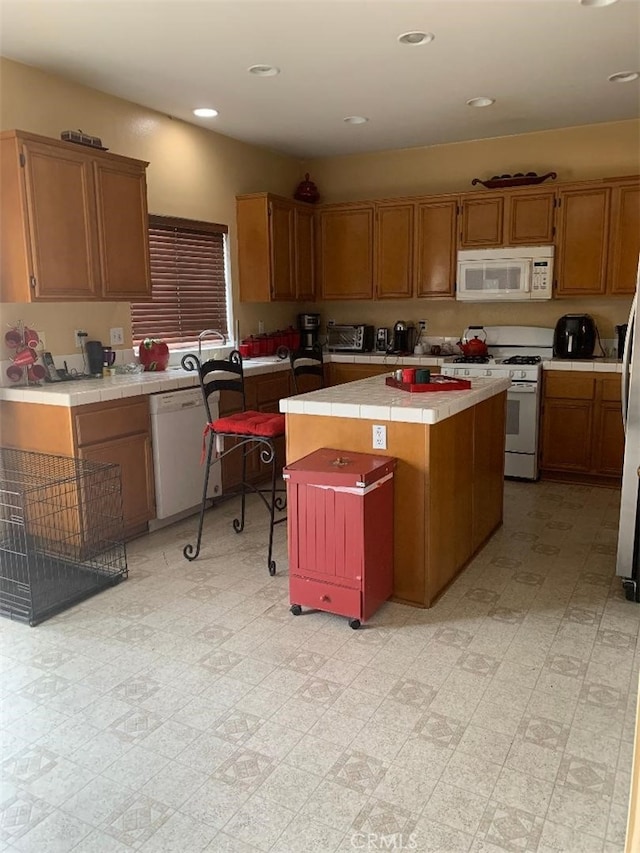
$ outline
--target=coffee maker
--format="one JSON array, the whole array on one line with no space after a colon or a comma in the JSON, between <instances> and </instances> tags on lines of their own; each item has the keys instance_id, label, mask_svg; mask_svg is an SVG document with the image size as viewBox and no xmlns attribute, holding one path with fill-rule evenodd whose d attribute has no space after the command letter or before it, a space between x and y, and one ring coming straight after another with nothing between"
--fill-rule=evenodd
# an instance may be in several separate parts
<instances>
[{"instance_id":1,"label":"coffee maker","mask_svg":"<svg viewBox=\"0 0 640 853\"><path fill-rule=\"evenodd\" d=\"M320 326L320 314L314 313L307 313L303 314L298 314L297 320L300 333L300 347L303 349L312 349L318 343L318 339Z\"/></svg>"},{"instance_id":2,"label":"coffee maker","mask_svg":"<svg viewBox=\"0 0 640 853\"><path fill-rule=\"evenodd\" d=\"M89 340L85 342L85 349L88 373L93 376L102 376L104 360L103 346L100 341Z\"/></svg>"},{"instance_id":3,"label":"coffee maker","mask_svg":"<svg viewBox=\"0 0 640 853\"><path fill-rule=\"evenodd\" d=\"M397 321L393 328L393 338L391 346L392 352L405 354L412 353L414 348L415 328L414 326L403 321Z\"/></svg>"}]
</instances>

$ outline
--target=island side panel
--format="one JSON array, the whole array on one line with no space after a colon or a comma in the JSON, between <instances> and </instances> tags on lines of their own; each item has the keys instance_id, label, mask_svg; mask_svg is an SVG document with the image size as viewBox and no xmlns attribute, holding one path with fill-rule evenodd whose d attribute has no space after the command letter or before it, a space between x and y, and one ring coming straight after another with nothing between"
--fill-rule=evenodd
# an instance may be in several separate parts
<instances>
[{"instance_id":1,"label":"island side panel","mask_svg":"<svg viewBox=\"0 0 640 853\"><path fill-rule=\"evenodd\" d=\"M291 463L322 447L394 457L398 460L394 481L394 598L418 606L425 606L425 503L426 435L429 428L419 424L387 422L387 450L372 451L372 421L366 420L294 414L286 414L287 463Z\"/></svg>"},{"instance_id":2,"label":"island side panel","mask_svg":"<svg viewBox=\"0 0 640 853\"><path fill-rule=\"evenodd\" d=\"M428 511L425 530L427 559L425 604L429 607L451 582L468 561L472 553L472 501L474 409L470 408L430 427L428 437L428 469L426 481Z\"/></svg>"},{"instance_id":3,"label":"island side panel","mask_svg":"<svg viewBox=\"0 0 640 853\"><path fill-rule=\"evenodd\" d=\"M506 392L488 399L474 408L475 421L474 426L473 531L473 552L477 551L502 523L503 519L506 414Z\"/></svg>"}]
</instances>

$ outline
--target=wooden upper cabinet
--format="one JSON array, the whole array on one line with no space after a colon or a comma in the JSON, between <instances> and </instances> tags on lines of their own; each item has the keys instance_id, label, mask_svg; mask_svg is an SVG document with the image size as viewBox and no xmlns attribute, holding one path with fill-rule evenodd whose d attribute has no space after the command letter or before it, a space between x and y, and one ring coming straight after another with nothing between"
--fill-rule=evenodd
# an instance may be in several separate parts
<instances>
[{"instance_id":1,"label":"wooden upper cabinet","mask_svg":"<svg viewBox=\"0 0 640 853\"><path fill-rule=\"evenodd\" d=\"M315 280L314 223L314 210L310 206L298 205L295 210L295 290L297 299L303 301L312 301L315 297Z\"/></svg>"},{"instance_id":2,"label":"wooden upper cabinet","mask_svg":"<svg viewBox=\"0 0 640 853\"><path fill-rule=\"evenodd\" d=\"M371 299L373 295L373 272L374 208L373 204L352 204L354 205L326 206L318 212L318 269L321 295L325 299Z\"/></svg>"},{"instance_id":3,"label":"wooden upper cabinet","mask_svg":"<svg viewBox=\"0 0 640 853\"><path fill-rule=\"evenodd\" d=\"M27 270L23 270L23 282L6 282L17 295L21 289L26 293L30 284L31 298L39 300L59 300L69 298L91 300L99 288L98 256L96 249L96 225L94 215L94 187L91 161L81 152L62 150L34 142L26 142L20 146L18 155L26 205L25 229ZM11 223L4 218L24 212L19 210L11 212L3 210L3 231ZM20 197L13 200L17 209L21 203ZM5 272L3 260L3 280Z\"/></svg>"},{"instance_id":4,"label":"wooden upper cabinet","mask_svg":"<svg viewBox=\"0 0 640 853\"><path fill-rule=\"evenodd\" d=\"M240 300L246 302L290 301L313 298L313 235L314 227L313 210L306 205L265 192L237 197L236 203Z\"/></svg>"},{"instance_id":5,"label":"wooden upper cabinet","mask_svg":"<svg viewBox=\"0 0 640 853\"><path fill-rule=\"evenodd\" d=\"M462 197L461 214L461 230L459 244L460 248L476 248L501 246L503 242L504 205L504 194L483 195L468 197Z\"/></svg>"},{"instance_id":6,"label":"wooden upper cabinet","mask_svg":"<svg viewBox=\"0 0 640 853\"><path fill-rule=\"evenodd\" d=\"M547 245L552 243L554 238L554 225L555 189L533 193L512 193L507 198L507 214L505 222L505 242L506 246L529 245Z\"/></svg>"},{"instance_id":7,"label":"wooden upper cabinet","mask_svg":"<svg viewBox=\"0 0 640 853\"><path fill-rule=\"evenodd\" d=\"M559 212L556 269L557 295L595 295L604 293L606 288L607 248L609 233L609 210L611 189L603 186L589 187L584 186L574 189L561 189L558 193Z\"/></svg>"},{"instance_id":8,"label":"wooden upper cabinet","mask_svg":"<svg viewBox=\"0 0 640 853\"><path fill-rule=\"evenodd\" d=\"M149 292L148 247L145 170L147 163L20 131L5 131L0 136L0 181L2 185L0 200L0 300L11 302L114 299L145 297Z\"/></svg>"},{"instance_id":9,"label":"wooden upper cabinet","mask_svg":"<svg viewBox=\"0 0 640 853\"><path fill-rule=\"evenodd\" d=\"M146 177L144 164L130 167L103 161L94 161L97 211L98 215L98 240L101 270L102 296L113 299L147 299L151 292L148 229Z\"/></svg>"},{"instance_id":10,"label":"wooden upper cabinet","mask_svg":"<svg viewBox=\"0 0 640 853\"><path fill-rule=\"evenodd\" d=\"M470 195L462 198L462 208L460 248L473 248L529 245L546 245L553 242L554 234L554 214L555 190L535 191L520 191Z\"/></svg>"},{"instance_id":11,"label":"wooden upper cabinet","mask_svg":"<svg viewBox=\"0 0 640 853\"><path fill-rule=\"evenodd\" d=\"M271 299L276 300L290 301L295 299L294 219L294 210L291 204L274 199L269 201L269 209L271 280Z\"/></svg>"},{"instance_id":12,"label":"wooden upper cabinet","mask_svg":"<svg viewBox=\"0 0 640 853\"><path fill-rule=\"evenodd\" d=\"M416 297L451 297L455 295L457 230L457 215L458 205L457 200L443 201L421 202L416 205L415 222L415 240L416 272L415 293Z\"/></svg>"},{"instance_id":13,"label":"wooden upper cabinet","mask_svg":"<svg viewBox=\"0 0 640 853\"><path fill-rule=\"evenodd\" d=\"M414 231L414 204L410 203L394 204L376 204L376 220L375 243L376 250L375 265L375 294L377 298L394 298L411 297L413 293L413 274L414 270L413 257Z\"/></svg>"},{"instance_id":14,"label":"wooden upper cabinet","mask_svg":"<svg viewBox=\"0 0 640 853\"><path fill-rule=\"evenodd\" d=\"M611 235L609 247L609 260L607 282L607 291L612 294L633 295L635 291L640 245L640 182L636 179L627 183L613 184L611 203Z\"/></svg>"}]
</instances>

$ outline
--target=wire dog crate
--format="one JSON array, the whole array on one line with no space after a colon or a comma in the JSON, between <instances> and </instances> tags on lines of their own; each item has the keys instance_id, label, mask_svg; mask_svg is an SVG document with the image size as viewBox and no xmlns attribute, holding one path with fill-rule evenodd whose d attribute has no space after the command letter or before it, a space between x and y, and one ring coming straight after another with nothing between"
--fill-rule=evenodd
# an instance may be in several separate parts
<instances>
[{"instance_id":1,"label":"wire dog crate","mask_svg":"<svg viewBox=\"0 0 640 853\"><path fill-rule=\"evenodd\" d=\"M124 539L120 473L118 465L0 447L0 614L34 625L87 597L128 577Z\"/></svg>"}]
</instances>

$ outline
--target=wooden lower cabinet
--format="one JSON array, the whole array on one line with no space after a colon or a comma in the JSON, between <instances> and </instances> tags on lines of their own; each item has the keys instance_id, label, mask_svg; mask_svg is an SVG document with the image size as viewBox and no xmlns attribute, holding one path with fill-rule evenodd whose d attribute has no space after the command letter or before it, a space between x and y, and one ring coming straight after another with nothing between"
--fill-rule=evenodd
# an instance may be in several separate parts
<instances>
[{"instance_id":1,"label":"wooden lower cabinet","mask_svg":"<svg viewBox=\"0 0 640 853\"><path fill-rule=\"evenodd\" d=\"M377 365L346 363L331 363L329 366L329 385L333 386L367 378L385 373L389 373L393 368L386 365Z\"/></svg>"},{"instance_id":2,"label":"wooden lower cabinet","mask_svg":"<svg viewBox=\"0 0 640 853\"><path fill-rule=\"evenodd\" d=\"M544 374L544 389L542 419L541 475L543 479L553 479L573 482L618 485L621 477L624 452L624 435L621 410L620 375L594 372L549 371Z\"/></svg>"},{"instance_id":3,"label":"wooden lower cabinet","mask_svg":"<svg viewBox=\"0 0 640 853\"><path fill-rule=\"evenodd\" d=\"M129 538L145 530L147 522L155 516L155 499L148 396L131 398L70 408L30 403L4 401L0 409L0 423L3 445L38 452L78 457L98 462L117 463L120 467L122 490L125 538Z\"/></svg>"}]
</instances>

